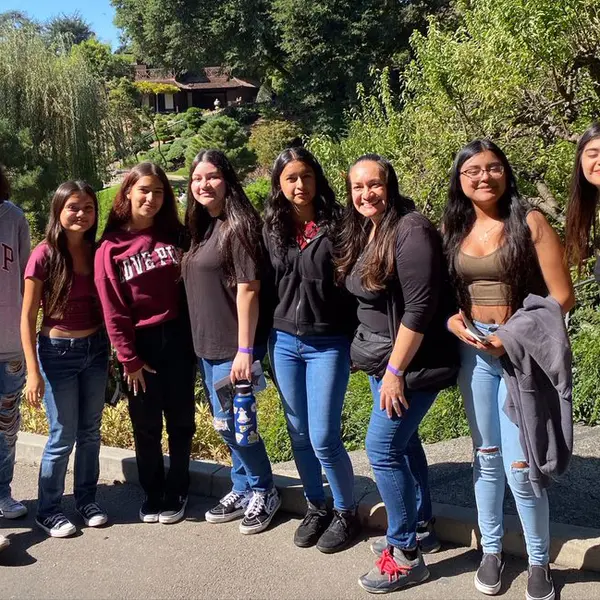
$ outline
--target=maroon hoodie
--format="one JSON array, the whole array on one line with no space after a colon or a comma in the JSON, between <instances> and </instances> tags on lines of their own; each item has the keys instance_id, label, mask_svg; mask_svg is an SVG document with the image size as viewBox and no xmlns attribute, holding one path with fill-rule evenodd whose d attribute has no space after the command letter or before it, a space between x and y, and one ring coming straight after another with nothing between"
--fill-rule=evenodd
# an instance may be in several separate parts
<instances>
[{"instance_id":1,"label":"maroon hoodie","mask_svg":"<svg viewBox=\"0 0 600 600\"><path fill-rule=\"evenodd\" d=\"M117 230L104 235L95 256L95 283L100 299L107 329L111 342L117 352L118 359L129 373L139 370L145 362L137 355L135 343L135 328L149 327L177 318L179 312L180 292L180 265L182 250L168 241L168 237L152 228L132 232Z\"/></svg>"}]
</instances>

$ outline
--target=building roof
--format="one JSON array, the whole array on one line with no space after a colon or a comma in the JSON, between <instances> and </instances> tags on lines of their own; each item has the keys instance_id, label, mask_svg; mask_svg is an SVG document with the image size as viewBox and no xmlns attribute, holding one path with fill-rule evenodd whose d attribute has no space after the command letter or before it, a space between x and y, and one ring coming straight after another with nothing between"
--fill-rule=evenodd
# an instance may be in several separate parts
<instances>
[{"instance_id":1,"label":"building roof","mask_svg":"<svg viewBox=\"0 0 600 600\"><path fill-rule=\"evenodd\" d=\"M206 67L197 72L187 72L177 75L171 70L148 68L147 65L142 64L135 67L135 81L147 81L155 83L165 83L175 85L183 90L213 90L245 87L256 88L259 86L231 75L231 71L223 67Z\"/></svg>"}]
</instances>

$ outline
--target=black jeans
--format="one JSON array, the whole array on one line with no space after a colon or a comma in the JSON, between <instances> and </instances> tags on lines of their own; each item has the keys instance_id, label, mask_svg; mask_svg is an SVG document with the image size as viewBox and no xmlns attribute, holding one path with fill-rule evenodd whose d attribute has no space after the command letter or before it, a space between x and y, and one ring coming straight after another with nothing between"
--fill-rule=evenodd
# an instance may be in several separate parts
<instances>
[{"instance_id":1,"label":"black jeans","mask_svg":"<svg viewBox=\"0 0 600 600\"><path fill-rule=\"evenodd\" d=\"M156 373L144 372L146 392L139 389L137 396L129 393L129 413L132 421L140 483L146 494L151 500L160 501L165 497L187 496L189 486L189 463L192 439L195 431L195 409L194 388L196 372L196 361L187 319L181 318L155 326L136 330L136 347L138 354ZM170 461L169 473L165 479L161 442L163 425L163 413L166 421Z\"/></svg>"}]
</instances>

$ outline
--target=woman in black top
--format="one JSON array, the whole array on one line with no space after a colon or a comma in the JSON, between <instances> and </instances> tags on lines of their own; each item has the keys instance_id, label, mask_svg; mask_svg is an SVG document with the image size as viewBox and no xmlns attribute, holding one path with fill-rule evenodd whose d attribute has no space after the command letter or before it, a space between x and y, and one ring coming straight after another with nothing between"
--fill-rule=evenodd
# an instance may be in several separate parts
<instances>
[{"instance_id":1,"label":"woman in black top","mask_svg":"<svg viewBox=\"0 0 600 600\"><path fill-rule=\"evenodd\" d=\"M281 502L273 481L271 467L263 441L258 439L250 445L239 445L235 435L233 408L223 410L215 389L215 383L228 376L233 383L240 380L251 380L251 367L253 360L262 360L266 352L266 342L270 325L260 297L264 254L261 241L261 220L243 190L231 164L224 154L217 150L203 150L195 158L190 169L186 222L192 241L191 249L185 256L182 269L191 317L193 341L207 396L210 401L214 419L213 424L229 447L232 457L232 490L204 515L209 523L226 522L241 517L240 532L244 534L257 533L267 528Z\"/></svg>"},{"instance_id":2,"label":"woman in black top","mask_svg":"<svg viewBox=\"0 0 600 600\"><path fill-rule=\"evenodd\" d=\"M349 374L349 337L353 323L350 296L335 284L332 253L334 229L339 219L340 208L318 162L304 148L289 148L276 159L272 175L272 187L265 215L264 237L275 276L276 293L273 330L269 344L269 353L286 418L294 456L308 503L307 514L295 534L294 541L297 546L306 547L316 544L321 552L332 553L347 547L357 532L356 508L352 465L341 439L341 415ZM326 508L321 471L323 467L334 497L334 519Z\"/></svg>"},{"instance_id":3,"label":"woman in black top","mask_svg":"<svg viewBox=\"0 0 600 600\"><path fill-rule=\"evenodd\" d=\"M358 580L360 584L368 592L384 593L423 581L430 575L420 551L435 552L440 546L432 527L432 512L428 486L427 462L418 433L418 426L432 404L439 390L452 382L456 372L455 360L451 352L444 352L454 345L445 328L441 296L444 268L440 237L431 223L415 210L413 202L400 194L396 175L390 163L379 155L369 154L361 157L351 166L347 179L348 203L341 238L338 272L349 291L357 297L359 325L352 346L351 354L354 365L369 373L374 404L366 440L366 449L388 517L387 537L373 542L372 549L380 557L373 569Z\"/></svg>"}]
</instances>

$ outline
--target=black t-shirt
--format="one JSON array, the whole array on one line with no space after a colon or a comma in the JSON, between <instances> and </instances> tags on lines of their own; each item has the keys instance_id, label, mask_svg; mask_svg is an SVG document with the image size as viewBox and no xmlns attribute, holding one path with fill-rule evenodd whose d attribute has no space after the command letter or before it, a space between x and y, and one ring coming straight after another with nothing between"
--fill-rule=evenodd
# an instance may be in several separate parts
<instances>
[{"instance_id":1,"label":"black t-shirt","mask_svg":"<svg viewBox=\"0 0 600 600\"><path fill-rule=\"evenodd\" d=\"M234 358L238 347L238 325L236 299L237 287L229 285L225 276L221 253L219 249L219 236L223 221L217 217L208 232L206 239L189 257L184 273L184 281L188 300L195 354L200 357L211 360L226 360ZM260 265L256 265L241 245L234 242L233 252L236 283L245 283L263 279L264 271ZM266 290L261 281L261 292L259 302L259 318L254 343L254 347L266 343L270 327L269 315L264 302Z\"/></svg>"}]
</instances>

